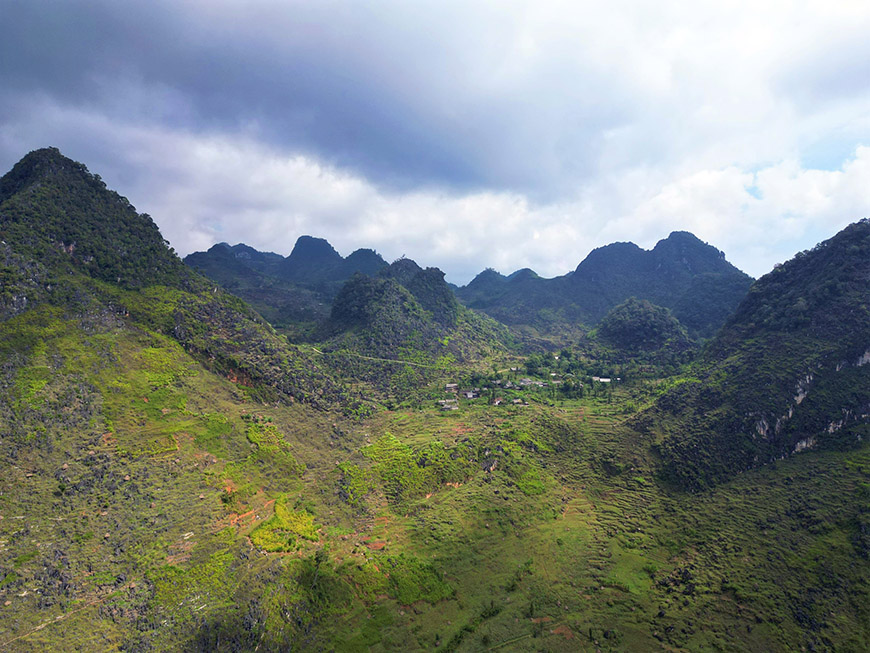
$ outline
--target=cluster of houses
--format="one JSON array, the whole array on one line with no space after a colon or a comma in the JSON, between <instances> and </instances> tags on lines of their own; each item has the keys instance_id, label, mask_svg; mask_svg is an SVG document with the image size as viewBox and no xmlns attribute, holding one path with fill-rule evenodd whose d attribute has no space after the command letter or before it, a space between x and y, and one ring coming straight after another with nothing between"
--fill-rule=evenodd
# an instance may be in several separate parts
<instances>
[{"instance_id":1,"label":"cluster of houses","mask_svg":"<svg viewBox=\"0 0 870 653\"><path fill-rule=\"evenodd\" d=\"M448 383L445 387L445 392L454 395L452 398L444 399L438 401L443 410L458 410L459 406L459 398L471 399L480 398L481 388L465 389L460 389L458 383ZM482 390L487 391L488 387Z\"/></svg>"},{"instance_id":2,"label":"cluster of houses","mask_svg":"<svg viewBox=\"0 0 870 653\"><path fill-rule=\"evenodd\" d=\"M493 388L487 387L461 388L458 383L447 383L444 388L448 398L438 400L441 409L447 411L459 410L460 406L460 399L470 400L480 398L482 393L491 393L493 405L501 405L509 403L515 405L528 405L524 399L516 398L509 400L497 396L494 391L501 389L510 390L541 389L562 384L563 381L556 372L551 372L549 381L543 381L525 377L516 381L506 380L493 380ZM595 383L609 384L621 381L618 377L614 378L595 376L590 378ZM583 387L583 383L574 380L574 387ZM518 372L520 368L510 368L512 372ZM570 372L566 377L575 377Z\"/></svg>"},{"instance_id":3,"label":"cluster of houses","mask_svg":"<svg viewBox=\"0 0 870 653\"><path fill-rule=\"evenodd\" d=\"M444 411L459 410L459 399L476 399L481 397L481 393L490 392L491 389L487 387L481 388L477 387L468 389L461 389L457 383L447 383L445 386L445 393L454 396L439 400L438 403ZM522 379L516 384L509 381L503 382L499 380L494 381L494 385L508 389L516 389L529 386L545 387L548 384L538 381L534 381L530 379ZM513 398L509 403L522 406L528 405L526 401L520 398ZM498 406L506 403L505 399L501 397L494 397L492 404Z\"/></svg>"}]
</instances>

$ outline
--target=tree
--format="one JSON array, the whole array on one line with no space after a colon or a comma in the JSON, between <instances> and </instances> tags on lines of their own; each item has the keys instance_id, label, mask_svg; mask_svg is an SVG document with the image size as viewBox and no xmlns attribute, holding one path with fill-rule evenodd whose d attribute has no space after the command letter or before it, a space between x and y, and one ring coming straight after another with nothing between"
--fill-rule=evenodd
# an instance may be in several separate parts
<instances>
[{"instance_id":1,"label":"tree","mask_svg":"<svg viewBox=\"0 0 870 653\"><path fill-rule=\"evenodd\" d=\"M316 587L317 582L320 569L323 564L328 561L328 554L327 547L325 546L316 551L314 558L314 562L315 572L312 584L312 588Z\"/></svg>"}]
</instances>

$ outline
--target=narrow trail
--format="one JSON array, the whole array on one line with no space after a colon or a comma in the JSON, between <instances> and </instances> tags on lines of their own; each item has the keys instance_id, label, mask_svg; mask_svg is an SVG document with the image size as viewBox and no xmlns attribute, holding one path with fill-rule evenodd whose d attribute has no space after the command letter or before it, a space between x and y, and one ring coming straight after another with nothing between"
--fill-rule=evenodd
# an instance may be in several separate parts
<instances>
[{"instance_id":1,"label":"narrow trail","mask_svg":"<svg viewBox=\"0 0 870 653\"><path fill-rule=\"evenodd\" d=\"M320 355L340 355L349 356L371 361L378 362L393 363L446 371L457 370L464 369L459 365L448 366L446 365L434 365L418 363L404 360L375 357L368 356L349 351L335 352L324 352L311 345L299 345L300 348L306 348ZM510 371L510 367L505 369L497 370L497 374L502 374Z\"/></svg>"},{"instance_id":2,"label":"narrow trail","mask_svg":"<svg viewBox=\"0 0 870 653\"><path fill-rule=\"evenodd\" d=\"M308 348L321 355L344 355L377 362L395 363L400 364L446 371L452 368L445 366L424 364L396 359L392 359L373 357L346 351L340 352L323 352L315 347L309 345Z\"/></svg>"}]
</instances>

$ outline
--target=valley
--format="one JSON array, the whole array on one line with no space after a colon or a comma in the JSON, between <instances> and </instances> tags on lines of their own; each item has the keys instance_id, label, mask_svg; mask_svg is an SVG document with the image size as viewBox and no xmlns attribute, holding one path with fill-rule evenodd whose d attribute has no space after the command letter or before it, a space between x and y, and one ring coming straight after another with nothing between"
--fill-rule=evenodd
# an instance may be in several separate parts
<instances>
[{"instance_id":1,"label":"valley","mask_svg":"<svg viewBox=\"0 0 870 653\"><path fill-rule=\"evenodd\" d=\"M649 284L649 255L627 247L619 282L593 310L558 297L567 280L520 292L489 311L445 284L442 271L401 259L389 265L369 249L344 258L319 238L302 239L296 266L241 246L214 246L224 277L209 279L180 262L150 221L76 163L49 149L30 153L0 184L0 650L248 651L625 651L863 651L870 648L870 387L866 362L870 223L860 222L752 283L710 246L674 233L656 247L657 257L677 248L669 280ZM509 308L518 319L496 321ZM248 261L265 261L253 275ZM276 282L278 268L293 273Z\"/></svg>"}]
</instances>

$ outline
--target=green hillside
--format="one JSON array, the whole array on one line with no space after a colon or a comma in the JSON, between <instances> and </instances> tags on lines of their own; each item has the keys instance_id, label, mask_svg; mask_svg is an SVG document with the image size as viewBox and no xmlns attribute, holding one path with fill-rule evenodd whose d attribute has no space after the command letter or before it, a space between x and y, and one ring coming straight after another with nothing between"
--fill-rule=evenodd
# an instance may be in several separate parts
<instances>
[{"instance_id":1,"label":"green hillside","mask_svg":"<svg viewBox=\"0 0 870 653\"><path fill-rule=\"evenodd\" d=\"M365 380L397 400L419 395L419 391L436 383L451 379L462 369L485 369L511 355L514 341L504 326L459 304L440 270L433 268L422 269L410 259L399 259L373 277L357 274L346 282L334 300L330 318L322 327L320 348L327 353L338 375L350 369L357 380Z\"/></svg>"},{"instance_id":2,"label":"green hillside","mask_svg":"<svg viewBox=\"0 0 870 653\"><path fill-rule=\"evenodd\" d=\"M666 395L643 421L658 433L658 445L666 475L685 486L698 487L809 449L846 449L859 445L868 436L867 416L870 411L870 370L867 366L870 335L867 280L870 276L870 224L865 220L852 225L810 251L803 252L758 280L717 337L711 342L685 382Z\"/></svg>"},{"instance_id":3,"label":"green hillside","mask_svg":"<svg viewBox=\"0 0 870 653\"><path fill-rule=\"evenodd\" d=\"M647 357L683 334L665 310L644 302L626 302L604 324L603 342L522 356L505 346L502 327L457 304L438 269L421 269L410 261L352 277L339 288L323 343L294 347L249 306L179 262L151 222L54 149L30 153L0 186L0 651L61 651L864 651L870 649L870 446L860 436L866 323L867 223L860 223L760 280L695 368ZM691 421L735 411L736 404L710 404L710 396L762 402L778 416L803 359L816 368L791 422L826 426L800 455L709 477L720 482L686 493L673 481L694 478L715 455L727 466L740 445ZM274 258L246 267L267 275Z\"/></svg>"},{"instance_id":4,"label":"green hillside","mask_svg":"<svg viewBox=\"0 0 870 653\"><path fill-rule=\"evenodd\" d=\"M609 311L600 322L597 331L599 339L612 346L633 354L657 354L665 350L669 353L677 354L691 350L692 344L685 329L669 310L632 297Z\"/></svg>"}]
</instances>

